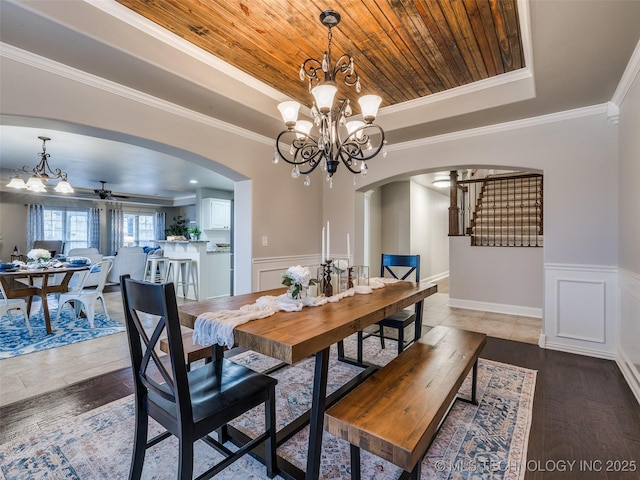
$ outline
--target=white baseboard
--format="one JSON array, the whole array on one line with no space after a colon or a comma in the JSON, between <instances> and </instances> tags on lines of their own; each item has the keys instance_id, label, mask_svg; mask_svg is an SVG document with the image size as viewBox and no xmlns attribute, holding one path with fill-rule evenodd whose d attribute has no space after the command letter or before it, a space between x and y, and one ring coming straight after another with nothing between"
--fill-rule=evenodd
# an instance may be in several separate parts
<instances>
[{"instance_id":1,"label":"white baseboard","mask_svg":"<svg viewBox=\"0 0 640 480\"><path fill-rule=\"evenodd\" d=\"M622 350L619 350L615 360L635 397L640 405L640 372L633 364Z\"/></svg>"},{"instance_id":2,"label":"white baseboard","mask_svg":"<svg viewBox=\"0 0 640 480\"><path fill-rule=\"evenodd\" d=\"M539 339L538 344L540 348L546 348L546 335L543 333L541 333L539 337Z\"/></svg>"},{"instance_id":3,"label":"white baseboard","mask_svg":"<svg viewBox=\"0 0 640 480\"><path fill-rule=\"evenodd\" d=\"M425 278L424 278L419 281L426 283L434 283L438 281L449 277L449 271L447 271Z\"/></svg>"},{"instance_id":4,"label":"white baseboard","mask_svg":"<svg viewBox=\"0 0 640 480\"><path fill-rule=\"evenodd\" d=\"M605 350L587 348L578 344L579 346L562 343L551 342L545 339L543 348L562 352L582 355L610 360L615 360L615 355Z\"/></svg>"},{"instance_id":5,"label":"white baseboard","mask_svg":"<svg viewBox=\"0 0 640 480\"><path fill-rule=\"evenodd\" d=\"M458 308L491 312L523 316L539 318L542 318L542 309L538 308L518 306L468 300L456 299L449 297L448 306Z\"/></svg>"}]
</instances>

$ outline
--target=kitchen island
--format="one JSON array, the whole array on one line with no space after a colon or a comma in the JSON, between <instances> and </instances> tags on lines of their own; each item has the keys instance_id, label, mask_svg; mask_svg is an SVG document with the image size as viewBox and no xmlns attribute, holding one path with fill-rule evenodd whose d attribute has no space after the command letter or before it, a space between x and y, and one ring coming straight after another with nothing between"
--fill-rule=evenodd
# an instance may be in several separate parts
<instances>
[{"instance_id":1,"label":"kitchen island","mask_svg":"<svg viewBox=\"0 0 640 480\"><path fill-rule=\"evenodd\" d=\"M202 240L189 240L185 241L156 241L164 250L164 257L171 259L185 259L196 260L198 267L197 277L199 286L199 297L197 299L194 291L191 287L187 294L187 298L202 300L230 295L230 276L231 268L229 251L207 251L207 241ZM181 293L181 289L176 287L176 294Z\"/></svg>"}]
</instances>

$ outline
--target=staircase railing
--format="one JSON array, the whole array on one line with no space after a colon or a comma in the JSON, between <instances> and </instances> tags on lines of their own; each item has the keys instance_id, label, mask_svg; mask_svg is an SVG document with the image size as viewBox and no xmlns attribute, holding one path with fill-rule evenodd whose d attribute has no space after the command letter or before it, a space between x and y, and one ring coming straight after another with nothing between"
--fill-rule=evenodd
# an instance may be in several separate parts
<instances>
[{"instance_id":1,"label":"staircase railing","mask_svg":"<svg viewBox=\"0 0 640 480\"><path fill-rule=\"evenodd\" d=\"M541 174L528 173L508 176L498 176L475 180L461 180L452 185L452 193L450 213L450 235L467 235L471 237L472 245L479 246L543 246L543 178ZM456 194L452 195L455 188Z\"/></svg>"}]
</instances>

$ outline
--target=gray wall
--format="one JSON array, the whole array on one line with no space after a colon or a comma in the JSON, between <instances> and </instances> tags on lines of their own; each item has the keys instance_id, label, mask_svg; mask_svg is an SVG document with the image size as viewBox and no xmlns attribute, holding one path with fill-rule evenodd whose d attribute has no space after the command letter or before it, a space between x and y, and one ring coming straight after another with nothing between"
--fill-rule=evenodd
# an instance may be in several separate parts
<instances>
[{"instance_id":1,"label":"gray wall","mask_svg":"<svg viewBox=\"0 0 640 480\"><path fill-rule=\"evenodd\" d=\"M378 276L380 271L380 253L411 254L421 254L421 278L432 280L448 275L449 265L448 218L449 197L422 185L409 181L388 183L375 191L381 191L379 208L380 216L371 224L378 227L371 229L371 276Z\"/></svg>"},{"instance_id":2,"label":"gray wall","mask_svg":"<svg viewBox=\"0 0 640 480\"><path fill-rule=\"evenodd\" d=\"M414 182L410 182L411 228L411 241L412 251L421 255L421 279L437 279L446 276L449 272L449 253L448 218L449 196Z\"/></svg>"},{"instance_id":3,"label":"gray wall","mask_svg":"<svg viewBox=\"0 0 640 480\"><path fill-rule=\"evenodd\" d=\"M484 310L517 313L540 317L543 305L543 249L538 247L471 247L469 237L450 237L451 254L450 259L450 300L451 305Z\"/></svg>"}]
</instances>

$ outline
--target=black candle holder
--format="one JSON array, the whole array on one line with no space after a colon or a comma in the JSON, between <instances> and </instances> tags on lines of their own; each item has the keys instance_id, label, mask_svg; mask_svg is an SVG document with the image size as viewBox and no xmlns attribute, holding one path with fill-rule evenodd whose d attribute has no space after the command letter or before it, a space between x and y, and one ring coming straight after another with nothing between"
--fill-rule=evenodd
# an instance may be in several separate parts
<instances>
[{"instance_id":1,"label":"black candle holder","mask_svg":"<svg viewBox=\"0 0 640 480\"><path fill-rule=\"evenodd\" d=\"M353 280L353 267L348 267L348 273L347 288L349 289L354 287Z\"/></svg>"},{"instance_id":2,"label":"black candle holder","mask_svg":"<svg viewBox=\"0 0 640 480\"><path fill-rule=\"evenodd\" d=\"M331 273L332 265L331 267L332 260L326 260L326 263L322 264L323 270L323 294L327 297L333 296L333 287L331 281Z\"/></svg>"}]
</instances>

